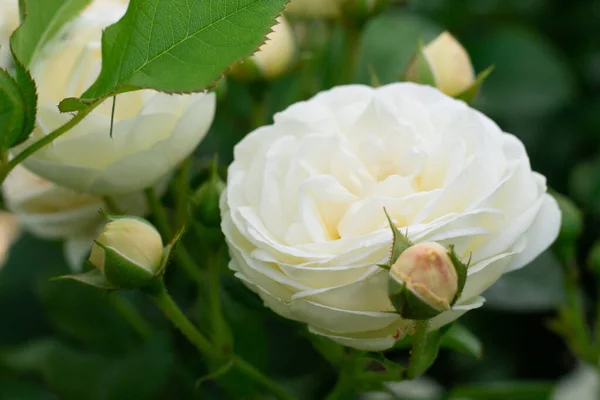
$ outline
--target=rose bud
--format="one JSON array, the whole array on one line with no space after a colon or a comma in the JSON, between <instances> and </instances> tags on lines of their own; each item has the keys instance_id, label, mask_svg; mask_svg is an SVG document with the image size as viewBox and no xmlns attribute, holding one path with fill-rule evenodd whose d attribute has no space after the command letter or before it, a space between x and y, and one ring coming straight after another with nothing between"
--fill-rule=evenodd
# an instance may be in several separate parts
<instances>
[{"instance_id":1,"label":"rose bud","mask_svg":"<svg viewBox=\"0 0 600 400\"><path fill-rule=\"evenodd\" d=\"M213 166L210 178L203 183L195 192L192 197L190 204L192 215L195 221L202 223L205 227L219 227L220 221L219 203L221 194L225 188L225 184L218 174L217 167Z\"/></svg>"},{"instance_id":2,"label":"rose bud","mask_svg":"<svg viewBox=\"0 0 600 400\"><path fill-rule=\"evenodd\" d=\"M107 281L119 288L127 289L141 286L147 283L159 274L163 258L163 243L160 235L150 223L140 218L132 217L123 217L111 220L96 240L90 256L89 261L103 274Z\"/></svg>"},{"instance_id":3,"label":"rose bud","mask_svg":"<svg viewBox=\"0 0 600 400\"><path fill-rule=\"evenodd\" d=\"M407 70L405 76L407 80L420 83L434 83L436 87L449 96L456 96L466 91L474 85L475 81L475 73L470 59L468 54L461 44L448 32L444 32L428 44L414 57ZM424 76L424 68L429 70L434 82L425 82L428 78Z\"/></svg>"},{"instance_id":4,"label":"rose bud","mask_svg":"<svg viewBox=\"0 0 600 400\"><path fill-rule=\"evenodd\" d=\"M450 309L458 290L458 275L456 269L448 252L444 247L436 243L421 243L410 247L404 251L390 268L389 295L392 303L400 315L407 319L419 320L432 318L442 312Z\"/></svg>"},{"instance_id":5,"label":"rose bud","mask_svg":"<svg viewBox=\"0 0 600 400\"><path fill-rule=\"evenodd\" d=\"M255 54L249 58L235 65L231 70L230 75L239 80L250 81L260 77L266 80L273 80L285 74L288 70L291 64L296 48L294 37L291 26L283 17L277 18L278 24L272 27L272 32L268 34L265 42Z\"/></svg>"}]
</instances>

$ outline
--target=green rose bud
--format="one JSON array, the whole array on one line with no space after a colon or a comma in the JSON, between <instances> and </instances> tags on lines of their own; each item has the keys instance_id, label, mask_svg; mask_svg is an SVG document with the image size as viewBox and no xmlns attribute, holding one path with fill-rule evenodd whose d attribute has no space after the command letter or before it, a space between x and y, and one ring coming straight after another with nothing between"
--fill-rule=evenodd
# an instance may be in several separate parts
<instances>
[{"instance_id":1,"label":"green rose bud","mask_svg":"<svg viewBox=\"0 0 600 400\"><path fill-rule=\"evenodd\" d=\"M220 224L220 215L219 202L221 194L225 188L225 184L220 177L217 170L216 165L213 165L211 177L200 186L193 195L191 205L192 215L195 221L199 222L206 227L218 227Z\"/></svg>"},{"instance_id":2,"label":"green rose bud","mask_svg":"<svg viewBox=\"0 0 600 400\"><path fill-rule=\"evenodd\" d=\"M107 281L119 288L127 289L139 287L151 281L160 272L163 259L163 243L160 235L150 223L142 219L133 217L124 217L111 220L105 227L103 231L95 241L89 260L104 276Z\"/></svg>"},{"instance_id":3,"label":"green rose bud","mask_svg":"<svg viewBox=\"0 0 600 400\"><path fill-rule=\"evenodd\" d=\"M408 319L419 320L428 319L450 309L457 296L459 289L459 279L457 271L449 252L442 246L436 243L420 243L410 247L402 252L390 269L389 292L390 300L400 315Z\"/></svg>"}]
</instances>

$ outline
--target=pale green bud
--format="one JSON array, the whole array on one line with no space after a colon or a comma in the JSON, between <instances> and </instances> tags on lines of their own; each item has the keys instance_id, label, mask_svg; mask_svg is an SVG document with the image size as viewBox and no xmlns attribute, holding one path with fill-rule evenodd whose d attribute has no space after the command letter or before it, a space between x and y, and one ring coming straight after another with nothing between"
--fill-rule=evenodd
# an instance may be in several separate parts
<instances>
[{"instance_id":1,"label":"pale green bud","mask_svg":"<svg viewBox=\"0 0 600 400\"><path fill-rule=\"evenodd\" d=\"M110 283L120 288L136 288L147 283L160 273L163 257L163 243L160 235L150 223L142 219L133 217L122 217L110 221L96 240L89 260L104 276Z\"/></svg>"},{"instance_id":2,"label":"pale green bud","mask_svg":"<svg viewBox=\"0 0 600 400\"><path fill-rule=\"evenodd\" d=\"M420 243L412 246L403 251L390 269L389 297L398 313L405 318L418 320L431 318L440 313L449 310L457 295L459 288L459 282L457 270L447 250L439 244L431 242L432 243Z\"/></svg>"}]
</instances>

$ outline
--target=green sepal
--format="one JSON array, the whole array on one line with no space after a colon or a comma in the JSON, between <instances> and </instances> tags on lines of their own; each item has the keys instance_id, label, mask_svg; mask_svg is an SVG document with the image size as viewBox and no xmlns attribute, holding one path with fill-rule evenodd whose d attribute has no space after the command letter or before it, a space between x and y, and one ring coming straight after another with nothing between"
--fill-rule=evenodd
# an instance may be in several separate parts
<instances>
[{"instance_id":1,"label":"green sepal","mask_svg":"<svg viewBox=\"0 0 600 400\"><path fill-rule=\"evenodd\" d=\"M440 310L434 308L425 302L410 290L404 283L400 283L390 276L388 283L388 295L392 304L400 316L406 319L415 320L428 320L438 315L444 311Z\"/></svg>"},{"instance_id":2,"label":"green sepal","mask_svg":"<svg viewBox=\"0 0 600 400\"><path fill-rule=\"evenodd\" d=\"M106 246L95 240L95 244L104 250L104 263L103 270L105 278L114 285L122 289L133 289L148 284L155 276L153 273L136 264L122 255L114 249Z\"/></svg>"},{"instance_id":3,"label":"green sepal","mask_svg":"<svg viewBox=\"0 0 600 400\"><path fill-rule=\"evenodd\" d=\"M477 75L474 83L468 88L459 94L454 97L457 99L462 100L470 104L477 96L483 83L492 72L495 67L492 65Z\"/></svg>"},{"instance_id":4,"label":"green sepal","mask_svg":"<svg viewBox=\"0 0 600 400\"><path fill-rule=\"evenodd\" d=\"M185 225L183 225L178 231L168 244L164 248L160 266L156 272L155 276L162 276L164 273L169 262L171 253L174 247L179 241L182 237L185 231Z\"/></svg>"},{"instance_id":5,"label":"green sepal","mask_svg":"<svg viewBox=\"0 0 600 400\"><path fill-rule=\"evenodd\" d=\"M377 264L377 266L387 271L390 271L391 267L389 265L385 264Z\"/></svg>"},{"instance_id":6,"label":"green sepal","mask_svg":"<svg viewBox=\"0 0 600 400\"><path fill-rule=\"evenodd\" d=\"M382 82L378 75L376 70L372 63L367 64L369 76L370 85L375 88L382 86Z\"/></svg>"},{"instance_id":7,"label":"green sepal","mask_svg":"<svg viewBox=\"0 0 600 400\"><path fill-rule=\"evenodd\" d=\"M466 282L467 276L467 272L471 259L470 257L466 265L462 262L455 252L454 245L450 245L449 248L450 250L448 254L455 268L457 275L457 291L455 296L450 305L454 305L461 295L463 291Z\"/></svg>"},{"instance_id":8,"label":"green sepal","mask_svg":"<svg viewBox=\"0 0 600 400\"><path fill-rule=\"evenodd\" d=\"M435 76L430 64L424 53L424 46L422 40L419 40L416 52L407 69L403 76L405 80L435 87L437 87Z\"/></svg>"},{"instance_id":9,"label":"green sepal","mask_svg":"<svg viewBox=\"0 0 600 400\"><path fill-rule=\"evenodd\" d=\"M73 280L80 283L97 288L105 290L115 290L120 289L106 279L106 278L98 269L94 268L94 269L84 273L70 275L66 275L53 278L51 280Z\"/></svg>"},{"instance_id":10,"label":"green sepal","mask_svg":"<svg viewBox=\"0 0 600 400\"><path fill-rule=\"evenodd\" d=\"M413 245L410 241L407 236L401 233L392 221L386 209L384 207L384 211L388 221L391 229L393 233L393 240L391 252L390 257L388 264L390 267L395 263L402 252Z\"/></svg>"}]
</instances>

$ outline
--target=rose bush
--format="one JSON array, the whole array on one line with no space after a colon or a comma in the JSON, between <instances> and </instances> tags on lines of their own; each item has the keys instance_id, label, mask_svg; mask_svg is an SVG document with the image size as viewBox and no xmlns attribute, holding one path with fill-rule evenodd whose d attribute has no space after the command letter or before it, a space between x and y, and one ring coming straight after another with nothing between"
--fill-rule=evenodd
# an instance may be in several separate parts
<instances>
[{"instance_id":1,"label":"rose bush","mask_svg":"<svg viewBox=\"0 0 600 400\"><path fill-rule=\"evenodd\" d=\"M175 96L150 90L143 90L117 95L112 138L109 134L111 123L112 99L108 99L74 128L26 160L25 165L32 171L63 186L79 191L99 195L112 195L132 192L152 185L168 173L193 151L209 129L215 112L215 94L201 93ZM17 148L18 152L68 121L72 115L60 113L56 106L63 98L79 96L94 82L101 68L101 31L124 15L128 1L95 0L78 18L66 27L62 35L44 47L34 60L31 69L38 88L38 111L36 128L28 141Z\"/></svg>"},{"instance_id":2,"label":"rose bush","mask_svg":"<svg viewBox=\"0 0 600 400\"><path fill-rule=\"evenodd\" d=\"M74 191L57 185L32 173L25 168L19 166L8 176L2 187L2 191L7 208L14 214L21 225L27 230L39 237L49 239L65 239L65 255L72 269L78 269L92 246L92 241L106 222L98 211L106 207L102 198ZM134 215L144 215L148 210L143 193L139 193L124 195L116 199L119 207Z\"/></svg>"},{"instance_id":3,"label":"rose bush","mask_svg":"<svg viewBox=\"0 0 600 400\"><path fill-rule=\"evenodd\" d=\"M524 146L515 136L505 133L483 114L433 88L410 83L397 83L375 89L356 85L339 87L319 94L309 101L297 103L275 116L273 125L261 127L248 135L235 147L235 159L229 168L228 185L221 199L222 225L232 256L230 267L269 307L282 316L307 323L311 331L355 348L373 350L389 349L399 337L411 332L413 323L395 315L387 293L388 273L376 265L388 260L392 236L384 211L385 207L396 225L415 243L437 242L444 246L455 245L456 254L465 260L472 256L464 292L452 309L432 319L431 328L436 329L484 303L481 294L503 274L524 266L550 245L557 235L560 223L560 212L554 199L547 194L545 177L532 171Z\"/></svg>"}]
</instances>

